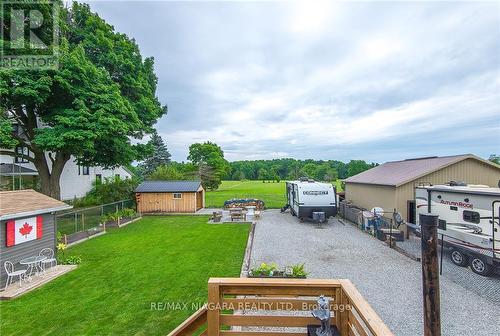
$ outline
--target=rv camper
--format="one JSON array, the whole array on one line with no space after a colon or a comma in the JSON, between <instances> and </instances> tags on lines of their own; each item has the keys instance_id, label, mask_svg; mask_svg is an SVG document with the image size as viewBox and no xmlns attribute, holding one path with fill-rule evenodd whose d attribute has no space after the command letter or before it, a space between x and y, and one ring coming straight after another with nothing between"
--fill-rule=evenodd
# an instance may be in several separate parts
<instances>
[{"instance_id":1,"label":"rv camper","mask_svg":"<svg viewBox=\"0 0 500 336\"><path fill-rule=\"evenodd\" d=\"M470 266L475 273L486 276L493 272L495 268L500 262L500 236L499 230L500 194L500 188L492 188L487 186L473 185L467 185L463 183L451 183L447 185L421 186L416 188L415 194L417 213L417 226L418 224L419 213L431 213L439 215L439 222L438 233L444 235L445 246L452 248L450 255L453 263L459 266Z\"/></svg>"},{"instance_id":2,"label":"rv camper","mask_svg":"<svg viewBox=\"0 0 500 336\"><path fill-rule=\"evenodd\" d=\"M336 194L336 189L330 183L322 183L309 179L302 179L298 181L292 181L286 182L287 204L282 210L282 212L289 208L290 208L292 215L296 216L302 221L306 219L312 220L316 222L326 222L330 216L336 216L337 211Z\"/></svg>"}]
</instances>

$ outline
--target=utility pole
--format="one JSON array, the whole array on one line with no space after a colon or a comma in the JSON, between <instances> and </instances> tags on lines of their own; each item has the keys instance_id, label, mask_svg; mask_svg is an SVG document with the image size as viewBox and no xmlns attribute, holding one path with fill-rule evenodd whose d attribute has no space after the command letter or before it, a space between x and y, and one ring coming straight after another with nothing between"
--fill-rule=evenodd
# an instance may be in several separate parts
<instances>
[{"instance_id":1,"label":"utility pole","mask_svg":"<svg viewBox=\"0 0 500 336\"><path fill-rule=\"evenodd\" d=\"M439 282L438 259L438 239L437 235L438 221L438 215L428 213L419 215L421 230L422 275L423 289L423 300L424 322L424 336L441 336L440 315L440 295Z\"/></svg>"}]
</instances>

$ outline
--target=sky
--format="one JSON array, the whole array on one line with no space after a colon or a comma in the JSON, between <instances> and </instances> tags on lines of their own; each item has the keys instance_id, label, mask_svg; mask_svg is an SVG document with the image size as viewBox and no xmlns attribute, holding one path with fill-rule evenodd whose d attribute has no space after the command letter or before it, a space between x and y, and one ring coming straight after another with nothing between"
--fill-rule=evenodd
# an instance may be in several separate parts
<instances>
[{"instance_id":1,"label":"sky","mask_svg":"<svg viewBox=\"0 0 500 336\"><path fill-rule=\"evenodd\" d=\"M155 125L175 160L186 160L189 144L211 140L221 146L228 160L272 159L285 157L340 160L363 159L375 163L423 156L471 153L487 158L492 153L500 154L500 2L475 3L461 2L236 2L90 1L91 8L115 28L136 40L144 57L153 55L158 79L157 95L170 111Z\"/></svg>"}]
</instances>

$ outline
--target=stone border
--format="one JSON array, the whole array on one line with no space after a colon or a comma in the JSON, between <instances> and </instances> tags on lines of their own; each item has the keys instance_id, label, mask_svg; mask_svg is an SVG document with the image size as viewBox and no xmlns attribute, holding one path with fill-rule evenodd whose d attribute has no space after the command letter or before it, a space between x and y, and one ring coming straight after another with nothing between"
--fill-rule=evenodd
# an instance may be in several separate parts
<instances>
[{"instance_id":1,"label":"stone border","mask_svg":"<svg viewBox=\"0 0 500 336\"><path fill-rule=\"evenodd\" d=\"M253 245L254 236L255 232L256 223L255 221L251 223L251 225L249 233L244 257L240 273L240 277L247 277L248 275L250 265L251 253Z\"/></svg>"}]
</instances>

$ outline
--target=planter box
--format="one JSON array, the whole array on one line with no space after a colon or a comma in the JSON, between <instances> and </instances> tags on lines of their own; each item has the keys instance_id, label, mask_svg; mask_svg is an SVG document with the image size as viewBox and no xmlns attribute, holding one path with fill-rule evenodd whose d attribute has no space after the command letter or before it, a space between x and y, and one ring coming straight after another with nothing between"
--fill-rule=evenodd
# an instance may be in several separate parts
<instances>
[{"instance_id":1,"label":"planter box","mask_svg":"<svg viewBox=\"0 0 500 336\"><path fill-rule=\"evenodd\" d=\"M286 275L284 271L278 271L272 275L254 275L249 272L248 277L251 278L300 278L304 279L307 277L305 276L296 276Z\"/></svg>"}]
</instances>

